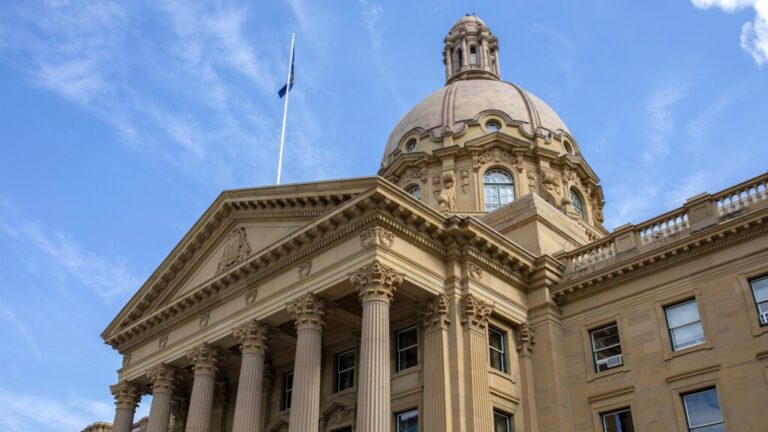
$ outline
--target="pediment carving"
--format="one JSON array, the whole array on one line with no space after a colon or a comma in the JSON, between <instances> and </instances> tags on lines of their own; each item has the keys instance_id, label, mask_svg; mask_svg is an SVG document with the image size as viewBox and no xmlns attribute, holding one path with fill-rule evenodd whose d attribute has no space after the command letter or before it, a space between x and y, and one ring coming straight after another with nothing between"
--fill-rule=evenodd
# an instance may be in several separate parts
<instances>
[{"instance_id":1,"label":"pediment carving","mask_svg":"<svg viewBox=\"0 0 768 432\"><path fill-rule=\"evenodd\" d=\"M356 419L356 408L353 403L341 400L336 400L321 411L320 420L320 431L330 431L342 427L355 427Z\"/></svg>"},{"instance_id":2,"label":"pediment carving","mask_svg":"<svg viewBox=\"0 0 768 432\"><path fill-rule=\"evenodd\" d=\"M220 273L229 269L243 262L251 253L251 247L248 241L246 231L244 227L238 227L231 232L226 238L216 273Z\"/></svg>"}]
</instances>

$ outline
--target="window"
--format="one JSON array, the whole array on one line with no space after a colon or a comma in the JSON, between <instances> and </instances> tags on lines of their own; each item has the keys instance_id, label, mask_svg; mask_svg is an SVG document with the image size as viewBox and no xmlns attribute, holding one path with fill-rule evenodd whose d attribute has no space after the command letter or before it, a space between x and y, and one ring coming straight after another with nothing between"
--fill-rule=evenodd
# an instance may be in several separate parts
<instances>
[{"instance_id":1,"label":"window","mask_svg":"<svg viewBox=\"0 0 768 432\"><path fill-rule=\"evenodd\" d=\"M665 312L671 339L672 347L674 351L682 349L702 343L705 341L696 301L697 300L693 299L675 305L666 307Z\"/></svg>"},{"instance_id":2,"label":"window","mask_svg":"<svg viewBox=\"0 0 768 432\"><path fill-rule=\"evenodd\" d=\"M632 417L630 409L627 408L607 413L601 414L602 428L603 432L634 432L632 421Z\"/></svg>"},{"instance_id":3,"label":"window","mask_svg":"<svg viewBox=\"0 0 768 432\"><path fill-rule=\"evenodd\" d=\"M494 410L493 414L494 420L494 432L513 432L513 425L512 416L500 411Z\"/></svg>"},{"instance_id":4,"label":"window","mask_svg":"<svg viewBox=\"0 0 768 432\"><path fill-rule=\"evenodd\" d=\"M768 326L768 275L766 275L749 281L757 309L758 310L759 322L761 326Z\"/></svg>"},{"instance_id":5,"label":"window","mask_svg":"<svg viewBox=\"0 0 768 432\"><path fill-rule=\"evenodd\" d=\"M487 132L489 133L493 133L501 130L502 126L501 125L498 121L492 120L490 120L484 124Z\"/></svg>"},{"instance_id":6,"label":"window","mask_svg":"<svg viewBox=\"0 0 768 432\"><path fill-rule=\"evenodd\" d=\"M595 372L599 373L615 367L620 367L623 363L622 352L618 328L616 323L594 330L590 332L594 363Z\"/></svg>"},{"instance_id":7,"label":"window","mask_svg":"<svg viewBox=\"0 0 768 432\"><path fill-rule=\"evenodd\" d=\"M355 364L355 355L353 350L352 350L336 355L335 362L335 378L334 387L337 392L350 388L354 386Z\"/></svg>"},{"instance_id":8,"label":"window","mask_svg":"<svg viewBox=\"0 0 768 432\"><path fill-rule=\"evenodd\" d=\"M284 374L283 379L283 389L281 401L281 410L285 410L290 408L291 404L292 390L293 386L293 382L294 372L289 372Z\"/></svg>"},{"instance_id":9,"label":"window","mask_svg":"<svg viewBox=\"0 0 768 432\"><path fill-rule=\"evenodd\" d=\"M461 49L457 49L458 66L460 70L463 65L464 65L463 57L463 53Z\"/></svg>"},{"instance_id":10,"label":"window","mask_svg":"<svg viewBox=\"0 0 768 432\"><path fill-rule=\"evenodd\" d=\"M514 188L513 179L511 175L505 171L497 169L487 171L484 177L484 187L485 211L492 211L504 205L514 201Z\"/></svg>"},{"instance_id":11,"label":"window","mask_svg":"<svg viewBox=\"0 0 768 432\"><path fill-rule=\"evenodd\" d=\"M402 412L396 415L396 432L418 432L419 428L418 415L418 410L409 410L411 411Z\"/></svg>"},{"instance_id":12,"label":"window","mask_svg":"<svg viewBox=\"0 0 768 432\"><path fill-rule=\"evenodd\" d=\"M421 200L421 191L419 186L417 185L412 185L407 189L407 193L419 200Z\"/></svg>"},{"instance_id":13,"label":"window","mask_svg":"<svg viewBox=\"0 0 768 432\"><path fill-rule=\"evenodd\" d=\"M507 358L506 337L506 333L503 332L491 327L488 327L489 348L490 362L491 366L496 369L503 372L507 372Z\"/></svg>"},{"instance_id":14,"label":"window","mask_svg":"<svg viewBox=\"0 0 768 432\"><path fill-rule=\"evenodd\" d=\"M574 209L581 219L585 219L585 213L582 202L578 193L575 189L571 189L571 203Z\"/></svg>"},{"instance_id":15,"label":"window","mask_svg":"<svg viewBox=\"0 0 768 432\"><path fill-rule=\"evenodd\" d=\"M415 326L407 329L397 332L396 337L396 347L397 351L396 366L396 372L418 365L418 347L417 330Z\"/></svg>"},{"instance_id":16,"label":"window","mask_svg":"<svg viewBox=\"0 0 768 432\"><path fill-rule=\"evenodd\" d=\"M411 139L406 143L405 148L405 152L409 152L407 153L413 152L415 151L417 144L417 143L416 139Z\"/></svg>"},{"instance_id":17,"label":"window","mask_svg":"<svg viewBox=\"0 0 768 432\"><path fill-rule=\"evenodd\" d=\"M470 48L470 64L475 65L479 64L478 63L477 58L477 50L474 46Z\"/></svg>"},{"instance_id":18,"label":"window","mask_svg":"<svg viewBox=\"0 0 768 432\"><path fill-rule=\"evenodd\" d=\"M563 143L565 149L568 154L573 154L574 152L573 147L569 141L564 140Z\"/></svg>"},{"instance_id":19,"label":"window","mask_svg":"<svg viewBox=\"0 0 768 432\"><path fill-rule=\"evenodd\" d=\"M725 432L725 427L715 388L711 388L703 391L683 395L683 403L685 411L687 426L689 432Z\"/></svg>"}]
</instances>

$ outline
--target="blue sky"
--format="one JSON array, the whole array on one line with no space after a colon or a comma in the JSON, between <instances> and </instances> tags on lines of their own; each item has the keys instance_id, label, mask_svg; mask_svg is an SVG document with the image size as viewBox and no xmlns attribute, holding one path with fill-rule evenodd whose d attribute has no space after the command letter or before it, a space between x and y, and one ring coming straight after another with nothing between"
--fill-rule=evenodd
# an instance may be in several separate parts
<instances>
[{"instance_id":1,"label":"blue sky","mask_svg":"<svg viewBox=\"0 0 768 432\"><path fill-rule=\"evenodd\" d=\"M373 0L236 2L132 1L4 1L0 18L0 429L10 431L76 431L92 421L113 419L108 385L115 382L121 358L99 338L99 333L222 189L267 185L274 181L282 104L276 93L285 78L291 31L297 31L296 85L292 93L283 178L287 183L375 175L390 130L407 110L443 84L442 38L456 19L470 11L482 17L500 39L502 78L521 85L549 103L568 124L605 189L607 227L640 221L682 204L686 198L704 191L713 192L766 171L768 163L768 0L663 0L638 2L602 0L527 2L454 1L378 2ZM149 397L138 412L147 413Z\"/></svg>"}]
</instances>

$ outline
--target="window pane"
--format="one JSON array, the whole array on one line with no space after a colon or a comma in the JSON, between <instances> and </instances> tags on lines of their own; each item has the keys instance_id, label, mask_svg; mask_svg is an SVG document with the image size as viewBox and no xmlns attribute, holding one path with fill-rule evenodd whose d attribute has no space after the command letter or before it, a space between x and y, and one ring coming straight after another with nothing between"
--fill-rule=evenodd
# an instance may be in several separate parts
<instances>
[{"instance_id":1,"label":"window pane","mask_svg":"<svg viewBox=\"0 0 768 432\"><path fill-rule=\"evenodd\" d=\"M492 367L498 370L503 370L503 357L501 353L497 351L491 350L490 351L490 362Z\"/></svg>"},{"instance_id":2,"label":"window pane","mask_svg":"<svg viewBox=\"0 0 768 432\"><path fill-rule=\"evenodd\" d=\"M627 410L606 414L602 415L603 423L603 428L604 432L634 432L632 421L631 411Z\"/></svg>"},{"instance_id":3,"label":"window pane","mask_svg":"<svg viewBox=\"0 0 768 432\"><path fill-rule=\"evenodd\" d=\"M674 328L686 324L697 321L699 321L699 315L695 300L666 308L668 321L670 328Z\"/></svg>"},{"instance_id":4,"label":"window pane","mask_svg":"<svg viewBox=\"0 0 768 432\"><path fill-rule=\"evenodd\" d=\"M698 428L690 429L694 432L726 432L725 427L723 423L718 423L720 424L716 424L708 426Z\"/></svg>"},{"instance_id":5,"label":"window pane","mask_svg":"<svg viewBox=\"0 0 768 432\"><path fill-rule=\"evenodd\" d=\"M417 339L416 328L413 329L405 330L398 333L398 348L403 349L417 344Z\"/></svg>"},{"instance_id":6,"label":"window pane","mask_svg":"<svg viewBox=\"0 0 768 432\"><path fill-rule=\"evenodd\" d=\"M621 354L621 347L619 346L604 349L596 352L595 354L597 358L597 360L601 360L607 358L613 357Z\"/></svg>"},{"instance_id":7,"label":"window pane","mask_svg":"<svg viewBox=\"0 0 768 432\"><path fill-rule=\"evenodd\" d=\"M418 365L418 359L416 346L399 352L398 357L398 371L406 369Z\"/></svg>"},{"instance_id":8,"label":"window pane","mask_svg":"<svg viewBox=\"0 0 768 432\"><path fill-rule=\"evenodd\" d=\"M339 391L350 388L354 387L354 370L349 370L344 372L339 373L338 378L338 386L337 391Z\"/></svg>"},{"instance_id":9,"label":"window pane","mask_svg":"<svg viewBox=\"0 0 768 432\"><path fill-rule=\"evenodd\" d=\"M672 330L673 347L677 349L695 345L704 342L703 330L700 322L696 322Z\"/></svg>"},{"instance_id":10,"label":"window pane","mask_svg":"<svg viewBox=\"0 0 768 432\"><path fill-rule=\"evenodd\" d=\"M608 346L620 344L618 329L616 325L612 325L612 326L597 330L592 332L592 337L594 344L594 348L597 350Z\"/></svg>"},{"instance_id":11,"label":"window pane","mask_svg":"<svg viewBox=\"0 0 768 432\"><path fill-rule=\"evenodd\" d=\"M415 410L404 413L398 414L397 419L397 432L418 432L418 411Z\"/></svg>"},{"instance_id":12,"label":"window pane","mask_svg":"<svg viewBox=\"0 0 768 432\"><path fill-rule=\"evenodd\" d=\"M485 186L485 200L487 205L491 205L498 204L499 202L498 188L494 186Z\"/></svg>"},{"instance_id":13,"label":"window pane","mask_svg":"<svg viewBox=\"0 0 768 432\"><path fill-rule=\"evenodd\" d=\"M761 302L768 301L768 276L759 279L753 280L750 282L753 290L756 302L760 303Z\"/></svg>"},{"instance_id":14,"label":"window pane","mask_svg":"<svg viewBox=\"0 0 768 432\"><path fill-rule=\"evenodd\" d=\"M494 432L512 432L512 425L511 416L494 410Z\"/></svg>"},{"instance_id":15,"label":"window pane","mask_svg":"<svg viewBox=\"0 0 768 432\"><path fill-rule=\"evenodd\" d=\"M337 370L340 371L354 367L354 353L346 353L338 356L338 365Z\"/></svg>"},{"instance_id":16,"label":"window pane","mask_svg":"<svg viewBox=\"0 0 768 432\"><path fill-rule=\"evenodd\" d=\"M500 186L499 189L499 198L500 204L506 204L514 201L514 189L510 186Z\"/></svg>"},{"instance_id":17,"label":"window pane","mask_svg":"<svg viewBox=\"0 0 768 432\"><path fill-rule=\"evenodd\" d=\"M689 424L691 428L718 422L722 422L722 416L720 410L719 403L717 399L717 394L715 389L710 389L701 392L690 394L684 396L684 402Z\"/></svg>"},{"instance_id":18,"label":"window pane","mask_svg":"<svg viewBox=\"0 0 768 432\"><path fill-rule=\"evenodd\" d=\"M489 345L499 350L503 350L504 346L503 339L503 334L493 329L489 329Z\"/></svg>"}]
</instances>

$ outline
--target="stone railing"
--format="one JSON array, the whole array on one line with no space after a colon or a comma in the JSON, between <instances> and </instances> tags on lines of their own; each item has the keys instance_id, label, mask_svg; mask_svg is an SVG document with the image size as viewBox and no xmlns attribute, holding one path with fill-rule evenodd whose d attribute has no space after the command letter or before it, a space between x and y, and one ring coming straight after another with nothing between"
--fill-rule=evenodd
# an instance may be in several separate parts
<instances>
[{"instance_id":1,"label":"stone railing","mask_svg":"<svg viewBox=\"0 0 768 432\"><path fill-rule=\"evenodd\" d=\"M627 224L614 229L610 235L598 241L558 256L566 265L566 279L578 276L592 269L603 267L627 255L632 255L656 248L700 230L717 224L756 205L768 205L768 173L714 194L704 193L688 199L684 206L637 225Z\"/></svg>"}]
</instances>

